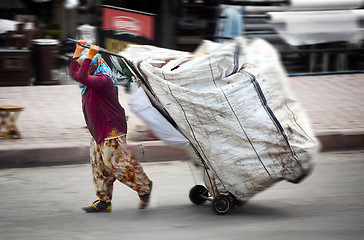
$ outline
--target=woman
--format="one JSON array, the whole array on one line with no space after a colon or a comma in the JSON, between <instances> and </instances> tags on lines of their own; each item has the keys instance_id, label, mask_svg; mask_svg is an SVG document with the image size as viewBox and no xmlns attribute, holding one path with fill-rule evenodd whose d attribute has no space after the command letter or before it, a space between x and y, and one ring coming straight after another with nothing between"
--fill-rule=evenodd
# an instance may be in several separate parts
<instances>
[{"instance_id":1,"label":"woman","mask_svg":"<svg viewBox=\"0 0 364 240\"><path fill-rule=\"evenodd\" d=\"M92 167L93 178L96 189L96 194L98 198L91 206L82 208L87 212L111 212L111 206L113 183L117 179L137 192L140 198L139 208L143 209L148 206L152 187L152 181L148 178L139 162L136 160L127 146L126 140L127 126L125 112L118 100L117 85L111 70L98 52L100 47L92 45L87 55L81 55L84 49L81 45L87 45L87 41L83 40L79 40L80 44L76 44L76 48L70 64L70 76L82 85L82 106L85 120L88 128L92 136L90 148L90 159Z\"/></svg>"}]
</instances>

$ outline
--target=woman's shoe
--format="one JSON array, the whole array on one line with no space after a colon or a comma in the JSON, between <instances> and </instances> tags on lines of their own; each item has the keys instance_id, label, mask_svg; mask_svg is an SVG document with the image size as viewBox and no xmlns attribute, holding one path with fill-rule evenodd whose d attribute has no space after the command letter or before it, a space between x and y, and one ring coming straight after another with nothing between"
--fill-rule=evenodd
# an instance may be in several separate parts
<instances>
[{"instance_id":1,"label":"woman's shoe","mask_svg":"<svg viewBox=\"0 0 364 240\"><path fill-rule=\"evenodd\" d=\"M110 203L106 203L100 200L95 200L92 205L88 207L84 207L82 208L85 212L89 213L98 212L111 212L112 207L111 205L111 201Z\"/></svg>"},{"instance_id":2,"label":"woman's shoe","mask_svg":"<svg viewBox=\"0 0 364 240\"><path fill-rule=\"evenodd\" d=\"M140 200L139 209L146 209L149 205L152 188L152 186L153 184L151 180L149 186L150 186L150 190L149 193L143 195L139 195Z\"/></svg>"}]
</instances>

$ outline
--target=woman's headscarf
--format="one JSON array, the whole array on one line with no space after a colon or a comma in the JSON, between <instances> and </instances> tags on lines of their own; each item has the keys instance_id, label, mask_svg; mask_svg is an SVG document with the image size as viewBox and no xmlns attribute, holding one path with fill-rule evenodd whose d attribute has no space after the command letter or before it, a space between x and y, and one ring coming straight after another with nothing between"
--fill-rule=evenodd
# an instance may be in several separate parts
<instances>
[{"instance_id":1,"label":"woman's headscarf","mask_svg":"<svg viewBox=\"0 0 364 240\"><path fill-rule=\"evenodd\" d=\"M111 78L115 89L117 94L118 94L118 88L117 81L112 72L110 68L100 54L96 54L93 59L90 65L88 74L91 76L94 76L99 74L103 74L107 75ZM77 61L79 64L81 66L86 57L86 55L84 54L77 59ZM81 95L83 95L87 87L82 84L80 84L82 89Z\"/></svg>"}]
</instances>

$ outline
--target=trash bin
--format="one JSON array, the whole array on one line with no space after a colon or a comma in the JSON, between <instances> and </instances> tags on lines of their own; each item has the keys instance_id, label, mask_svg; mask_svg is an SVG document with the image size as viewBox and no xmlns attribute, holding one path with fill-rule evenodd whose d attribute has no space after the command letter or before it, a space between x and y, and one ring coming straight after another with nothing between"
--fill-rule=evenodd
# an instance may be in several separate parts
<instances>
[{"instance_id":1,"label":"trash bin","mask_svg":"<svg viewBox=\"0 0 364 240\"><path fill-rule=\"evenodd\" d=\"M33 63L35 71L35 78L34 85L53 85L58 84L58 80L56 78L55 74L53 73L57 67L57 60L59 41L54 39L35 39L32 41L33 45Z\"/></svg>"}]
</instances>

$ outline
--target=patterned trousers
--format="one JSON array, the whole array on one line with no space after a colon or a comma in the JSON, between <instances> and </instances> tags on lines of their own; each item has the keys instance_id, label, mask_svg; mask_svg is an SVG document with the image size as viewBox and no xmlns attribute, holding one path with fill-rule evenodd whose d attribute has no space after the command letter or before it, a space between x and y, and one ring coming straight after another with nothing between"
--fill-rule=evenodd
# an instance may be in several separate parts
<instances>
[{"instance_id":1,"label":"patterned trousers","mask_svg":"<svg viewBox=\"0 0 364 240\"><path fill-rule=\"evenodd\" d=\"M134 190L140 195L146 194L150 191L149 186L150 180L145 173L141 165L128 148L127 145L125 136L121 136L113 139L106 139L98 144L92 137L90 147L90 160L92 168L93 180L95 185L97 198L105 202L111 202L112 198L113 186L114 181L117 180L126 185Z\"/></svg>"}]
</instances>

